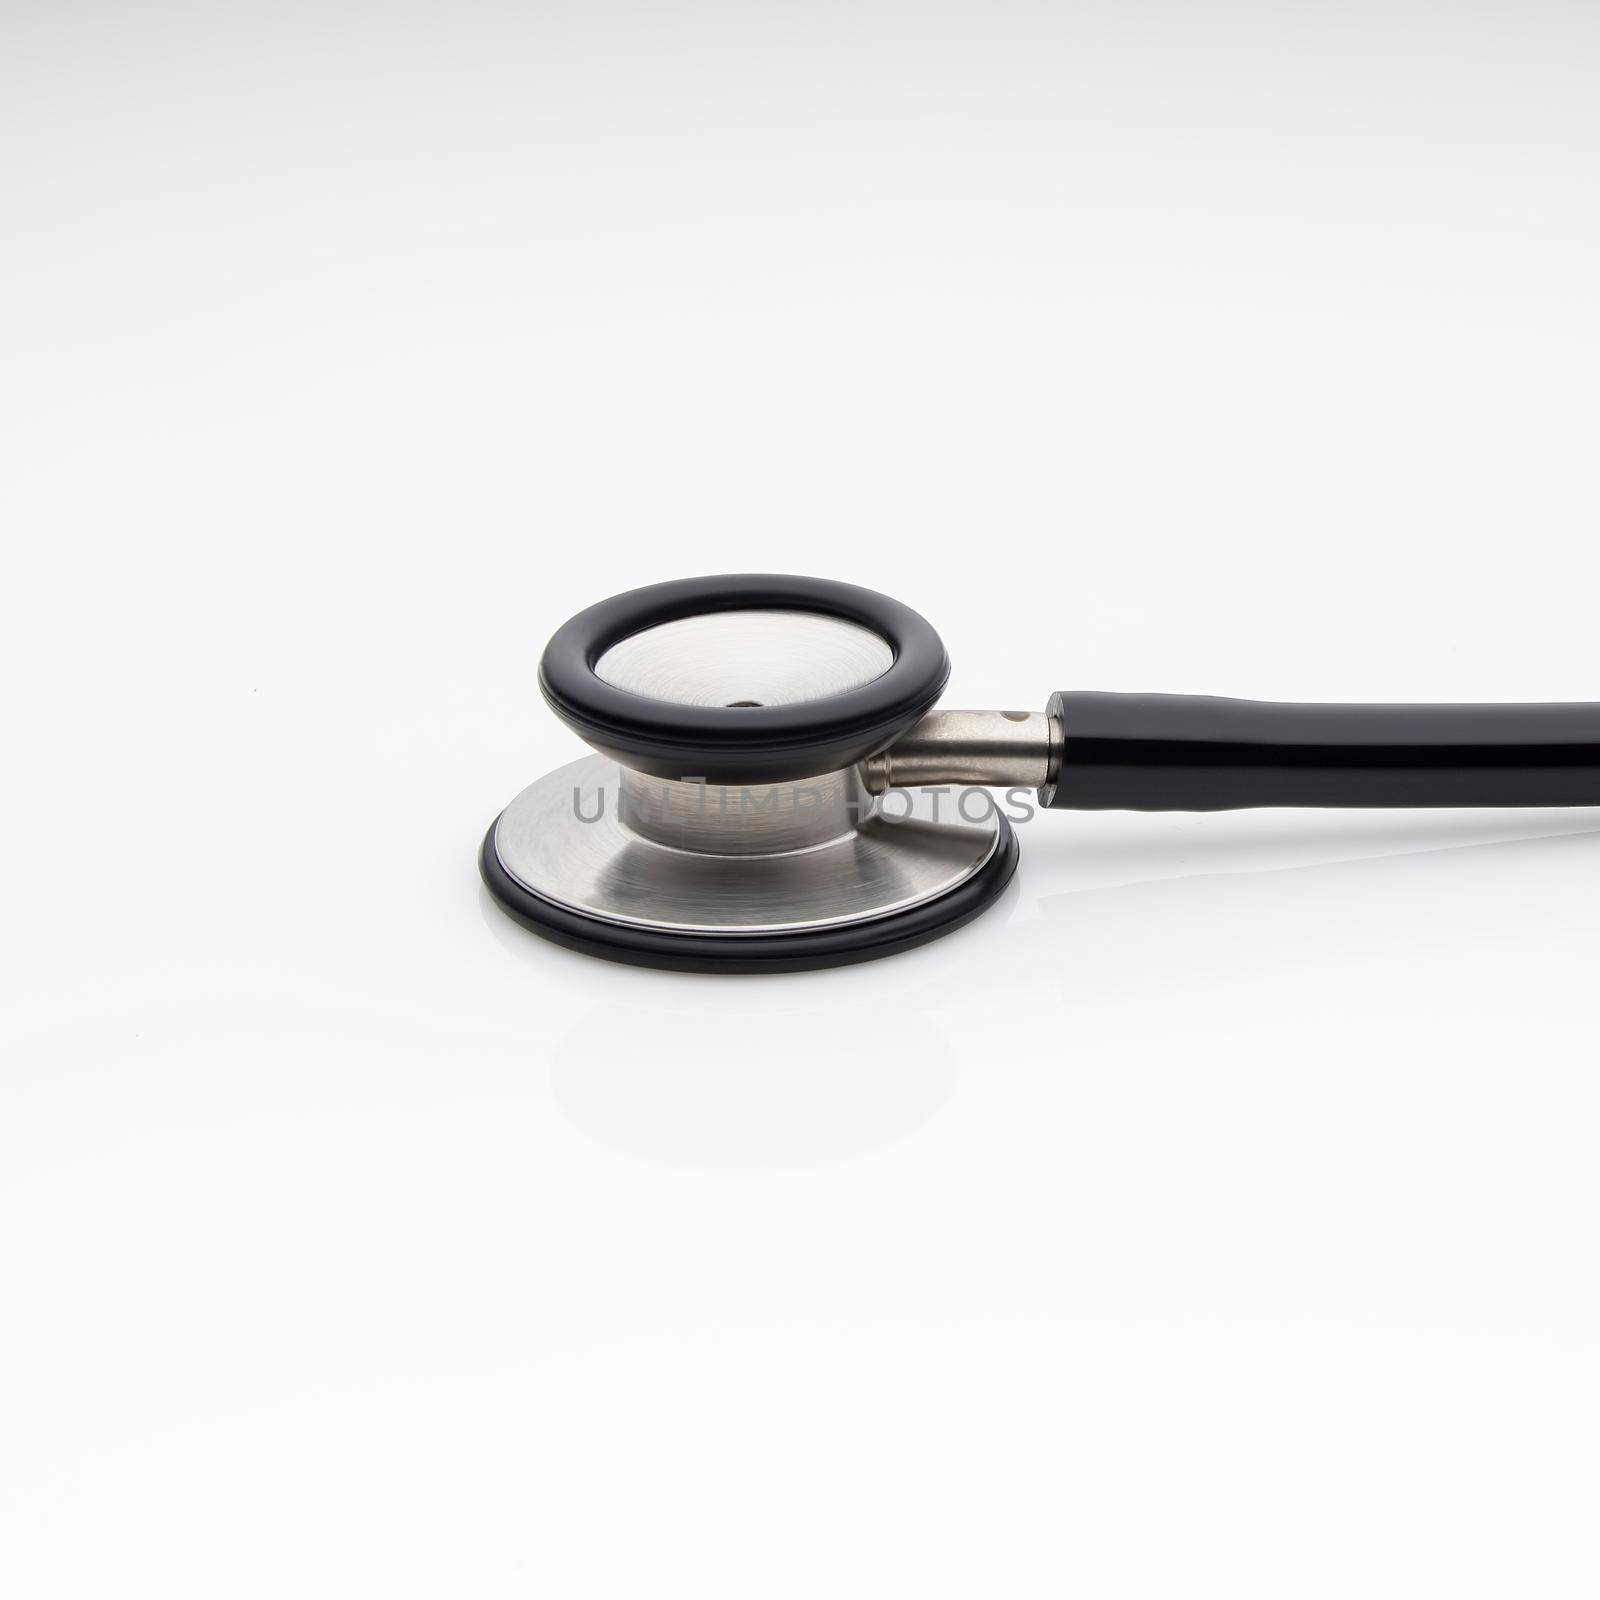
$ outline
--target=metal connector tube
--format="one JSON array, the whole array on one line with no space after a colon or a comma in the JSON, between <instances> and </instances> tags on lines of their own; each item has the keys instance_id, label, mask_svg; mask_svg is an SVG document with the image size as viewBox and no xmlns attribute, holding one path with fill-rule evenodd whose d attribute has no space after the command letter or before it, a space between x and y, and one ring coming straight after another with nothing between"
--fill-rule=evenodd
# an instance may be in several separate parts
<instances>
[{"instance_id":1,"label":"metal connector tube","mask_svg":"<svg viewBox=\"0 0 1600 1600\"><path fill-rule=\"evenodd\" d=\"M1060 740L1057 725L1044 713L984 710L935 710L920 720L889 748L867 759L860 767L867 790L875 795L891 787L912 787L939 784L1043 788L1049 783L1059 760Z\"/></svg>"}]
</instances>

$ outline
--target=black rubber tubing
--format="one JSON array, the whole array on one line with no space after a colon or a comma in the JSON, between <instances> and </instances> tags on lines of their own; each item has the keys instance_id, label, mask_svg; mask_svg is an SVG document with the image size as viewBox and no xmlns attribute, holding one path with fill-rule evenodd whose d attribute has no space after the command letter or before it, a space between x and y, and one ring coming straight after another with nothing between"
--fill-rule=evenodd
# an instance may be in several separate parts
<instances>
[{"instance_id":1,"label":"black rubber tubing","mask_svg":"<svg viewBox=\"0 0 1600 1600\"><path fill-rule=\"evenodd\" d=\"M1064 743L1059 776L1045 803L1056 809L1213 810L1253 807L1483 807L1600 805L1600 703L1390 705L1294 704L1199 696L1064 691L1051 698L1050 713L1060 718Z\"/></svg>"}]
</instances>

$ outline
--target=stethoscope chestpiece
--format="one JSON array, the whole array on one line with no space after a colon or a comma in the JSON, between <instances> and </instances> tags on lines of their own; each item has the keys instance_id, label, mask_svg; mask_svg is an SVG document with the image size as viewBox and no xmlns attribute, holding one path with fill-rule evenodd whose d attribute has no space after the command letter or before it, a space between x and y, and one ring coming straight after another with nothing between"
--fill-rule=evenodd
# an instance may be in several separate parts
<instances>
[{"instance_id":1,"label":"stethoscope chestpiece","mask_svg":"<svg viewBox=\"0 0 1600 1600\"><path fill-rule=\"evenodd\" d=\"M970 817L914 788L883 795L863 767L924 718L946 686L950 668L942 641L924 617L890 598L856 586L792 575L735 575L663 583L621 594L584 610L555 632L540 661L539 686L550 708L598 753L530 784L495 821L479 853L483 881L502 908L547 939L608 959L697 972L776 972L840 965L900 951L956 928L991 904L1015 871L1016 839L998 807Z\"/></svg>"}]
</instances>

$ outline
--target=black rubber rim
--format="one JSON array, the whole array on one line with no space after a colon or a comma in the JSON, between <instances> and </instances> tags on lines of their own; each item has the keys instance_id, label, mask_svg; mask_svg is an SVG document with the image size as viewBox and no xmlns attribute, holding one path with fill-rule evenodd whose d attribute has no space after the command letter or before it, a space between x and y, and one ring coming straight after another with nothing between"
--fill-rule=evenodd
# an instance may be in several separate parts
<instances>
[{"instance_id":1,"label":"black rubber rim","mask_svg":"<svg viewBox=\"0 0 1600 1600\"><path fill-rule=\"evenodd\" d=\"M776 783L849 767L883 748L931 708L949 680L949 662L938 634L920 614L884 595L857 586L806 577L754 574L687 579L636 589L593 605L561 626L546 646L539 669L539 687L551 708L590 745L631 768L668 778L700 778L719 783ZM595 663L610 646L644 629L693 615L749 609L806 611L840 618L875 631L893 649L894 663L877 680L842 694L791 705L741 708L688 706L644 697L610 685L595 675Z\"/></svg>"},{"instance_id":2,"label":"black rubber rim","mask_svg":"<svg viewBox=\"0 0 1600 1600\"><path fill-rule=\"evenodd\" d=\"M714 936L665 931L611 923L573 911L528 890L508 874L499 860L494 841L499 819L488 830L479 853L480 872L487 888L504 911L535 933L562 946L607 960L652 968L701 973L758 974L824 969L872 960L921 945L967 924L993 903L1013 877L1020 851L1010 822L1000 814L997 847L977 873L938 898L873 920L799 933Z\"/></svg>"}]
</instances>

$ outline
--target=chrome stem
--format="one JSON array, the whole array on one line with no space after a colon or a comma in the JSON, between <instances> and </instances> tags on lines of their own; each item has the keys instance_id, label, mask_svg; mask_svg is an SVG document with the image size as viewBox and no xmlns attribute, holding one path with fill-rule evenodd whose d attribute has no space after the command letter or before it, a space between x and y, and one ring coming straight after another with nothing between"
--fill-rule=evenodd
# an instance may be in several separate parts
<instances>
[{"instance_id":1,"label":"chrome stem","mask_svg":"<svg viewBox=\"0 0 1600 1600\"><path fill-rule=\"evenodd\" d=\"M1061 761L1062 734L1059 722L1045 713L985 710L937 710L924 717L891 746L861 764L862 781L869 793L879 794L891 787L910 787L940 784L1044 788L1052 781Z\"/></svg>"}]
</instances>

